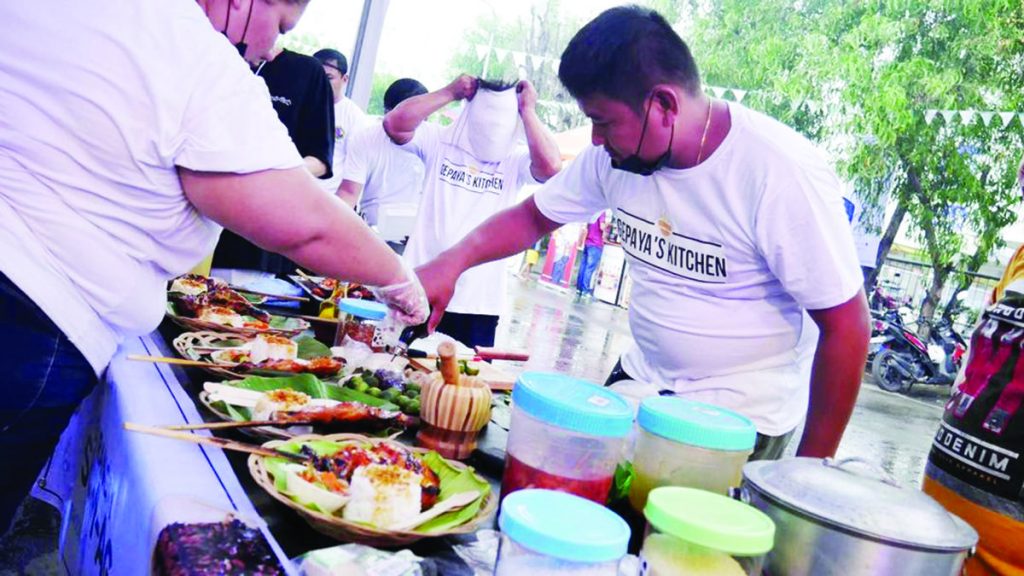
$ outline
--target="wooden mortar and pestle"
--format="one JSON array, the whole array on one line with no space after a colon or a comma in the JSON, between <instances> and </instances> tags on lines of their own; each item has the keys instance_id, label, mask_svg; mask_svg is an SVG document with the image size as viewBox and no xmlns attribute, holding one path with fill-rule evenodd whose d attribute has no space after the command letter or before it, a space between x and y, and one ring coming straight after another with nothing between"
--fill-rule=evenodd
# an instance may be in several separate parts
<instances>
[{"instance_id":1,"label":"wooden mortar and pestle","mask_svg":"<svg viewBox=\"0 0 1024 576\"><path fill-rule=\"evenodd\" d=\"M491 412L492 392L485 382L479 378L461 375L456 357L456 348L452 342L444 342L437 347L441 370L431 374L431 380L421 389L421 427L416 439L420 446L437 451L442 457L460 460L468 458L477 446L477 436L489 421Z\"/></svg>"}]
</instances>

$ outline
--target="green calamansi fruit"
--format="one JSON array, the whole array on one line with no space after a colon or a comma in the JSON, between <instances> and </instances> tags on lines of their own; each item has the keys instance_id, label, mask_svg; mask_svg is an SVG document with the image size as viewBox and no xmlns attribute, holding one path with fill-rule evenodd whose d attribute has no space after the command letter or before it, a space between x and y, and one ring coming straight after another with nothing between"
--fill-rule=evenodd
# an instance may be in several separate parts
<instances>
[{"instance_id":1,"label":"green calamansi fruit","mask_svg":"<svg viewBox=\"0 0 1024 576\"><path fill-rule=\"evenodd\" d=\"M370 395L374 397L378 397L378 398L382 396L382 391L379 387L374 386L368 388L365 392Z\"/></svg>"}]
</instances>

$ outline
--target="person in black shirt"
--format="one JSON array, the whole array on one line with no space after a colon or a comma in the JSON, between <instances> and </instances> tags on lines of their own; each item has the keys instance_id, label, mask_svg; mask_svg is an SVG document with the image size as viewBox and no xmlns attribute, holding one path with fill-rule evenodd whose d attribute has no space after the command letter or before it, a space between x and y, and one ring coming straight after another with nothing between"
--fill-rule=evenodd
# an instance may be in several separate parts
<instances>
[{"instance_id":1,"label":"person in black shirt","mask_svg":"<svg viewBox=\"0 0 1024 576\"><path fill-rule=\"evenodd\" d=\"M270 93L273 106L312 175L321 179L331 178L335 127L333 94L330 82L320 62L315 58L281 48L271 60L257 68L257 74L265 80ZM292 274L296 267L291 261L277 254L265 251L233 232L224 230L214 255L213 266L219 268L251 269L280 274Z\"/></svg>"}]
</instances>

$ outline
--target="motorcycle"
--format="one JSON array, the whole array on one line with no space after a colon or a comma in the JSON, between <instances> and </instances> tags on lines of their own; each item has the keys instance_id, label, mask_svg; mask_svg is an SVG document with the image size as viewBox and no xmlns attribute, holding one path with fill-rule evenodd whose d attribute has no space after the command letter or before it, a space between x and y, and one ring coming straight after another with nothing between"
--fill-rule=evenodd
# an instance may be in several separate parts
<instances>
[{"instance_id":1,"label":"motorcycle","mask_svg":"<svg viewBox=\"0 0 1024 576\"><path fill-rule=\"evenodd\" d=\"M875 351L871 364L872 374L878 386L884 390L892 392L908 392L914 384L952 385L961 367L967 347L963 339L956 331L947 317L933 325L929 341L926 345L918 336L901 322L884 322L880 335L872 338L872 346Z\"/></svg>"}]
</instances>

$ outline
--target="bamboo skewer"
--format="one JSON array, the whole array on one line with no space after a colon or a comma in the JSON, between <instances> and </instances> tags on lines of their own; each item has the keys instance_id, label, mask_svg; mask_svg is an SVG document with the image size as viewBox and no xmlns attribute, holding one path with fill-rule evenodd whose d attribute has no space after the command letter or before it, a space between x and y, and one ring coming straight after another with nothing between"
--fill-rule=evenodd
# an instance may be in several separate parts
<instances>
[{"instance_id":1,"label":"bamboo skewer","mask_svg":"<svg viewBox=\"0 0 1024 576\"><path fill-rule=\"evenodd\" d=\"M271 420L265 420L261 421L244 421L214 422L198 424L174 425L161 427L166 430L177 431L212 430L231 429L266 426L277 427L282 427L298 425L311 425L311 421L286 422Z\"/></svg>"},{"instance_id":2,"label":"bamboo skewer","mask_svg":"<svg viewBox=\"0 0 1024 576\"><path fill-rule=\"evenodd\" d=\"M304 456L221 438L206 436L202 436L185 432L127 422L123 424L126 430L199 444L213 446L223 449L269 457L280 457L299 462L308 462L308 458Z\"/></svg>"},{"instance_id":3,"label":"bamboo skewer","mask_svg":"<svg viewBox=\"0 0 1024 576\"><path fill-rule=\"evenodd\" d=\"M214 368L229 368L229 365L193 360L168 357L163 357L132 354L126 356L127 360L170 364L193 367Z\"/></svg>"},{"instance_id":4,"label":"bamboo skewer","mask_svg":"<svg viewBox=\"0 0 1024 576\"><path fill-rule=\"evenodd\" d=\"M285 313L275 310L275 315L279 316L295 318L301 319L309 321L329 323L338 325L339 321L337 318L327 318L315 316Z\"/></svg>"}]
</instances>

